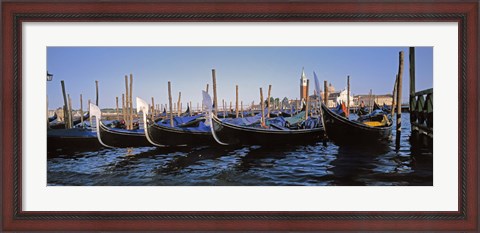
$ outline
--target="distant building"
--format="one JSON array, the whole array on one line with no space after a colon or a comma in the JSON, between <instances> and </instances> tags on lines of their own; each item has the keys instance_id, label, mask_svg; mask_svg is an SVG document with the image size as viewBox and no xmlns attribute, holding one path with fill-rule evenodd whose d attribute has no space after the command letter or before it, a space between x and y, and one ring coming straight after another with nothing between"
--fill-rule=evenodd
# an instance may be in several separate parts
<instances>
[{"instance_id":1,"label":"distant building","mask_svg":"<svg viewBox=\"0 0 480 233\"><path fill-rule=\"evenodd\" d=\"M300 100L305 99L306 99L307 95L307 80L306 76L304 72L304 70L302 67L302 72L300 82Z\"/></svg>"},{"instance_id":2,"label":"distant building","mask_svg":"<svg viewBox=\"0 0 480 233\"><path fill-rule=\"evenodd\" d=\"M380 105L384 105L383 104L390 106L392 105L392 94L385 94L383 95L371 95L373 96L367 95L358 95L354 96L353 100L355 105L361 105L359 104L363 101L366 106L374 105L372 104L375 102Z\"/></svg>"},{"instance_id":3,"label":"distant building","mask_svg":"<svg viewBox=\"0 0 480 233\"><path fill-rule=\"evenodd\" d=\"M330 107L335 107L338 103L343 102L347 103L347 96L348 92L347 89L346 89L336 92L334 86L330 83L329 82L328 89L328 99L327 106ZM354 96L350 95L350 106L353 106L354 104L353 97ZM324 98L324 92L321 93L322 98Z\"/></svg>"}]
</instances>

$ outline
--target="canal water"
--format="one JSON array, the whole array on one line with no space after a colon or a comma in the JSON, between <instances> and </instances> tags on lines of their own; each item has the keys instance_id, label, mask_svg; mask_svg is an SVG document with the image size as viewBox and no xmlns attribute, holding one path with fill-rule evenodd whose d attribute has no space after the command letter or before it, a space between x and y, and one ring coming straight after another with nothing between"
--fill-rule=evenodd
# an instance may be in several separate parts
<instances>
[{"instance_id":1,"label":"canal water","mask_svg":"<svg viewBox=\"0 0 480 233\"><path fill-rule=\"evenodd\" d=\"M395 148L395 134L393 130L393 140L387 145L366 145L360 148L339 147L329 141L325 146L322 142L311 145L280 147L246 146L240 147L207 147L171 149L149 147L122 149L102 149L95 151L76 150L47 152L47 181L50 186L215 186L433 186L433 158L432 149L416 145L409 140L411 132L408 113L403 113L402 118L402 127L401 146L397 152Z\"/></svg>"}]
</instances>

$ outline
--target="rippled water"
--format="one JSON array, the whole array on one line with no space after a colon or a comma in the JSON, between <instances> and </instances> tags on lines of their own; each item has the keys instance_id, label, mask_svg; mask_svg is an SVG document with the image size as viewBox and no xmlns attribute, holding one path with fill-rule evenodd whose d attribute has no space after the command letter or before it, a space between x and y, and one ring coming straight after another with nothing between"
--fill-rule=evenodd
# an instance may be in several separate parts
<instances>
[{"instance_id":1,"label":"rippled water","mask_svg":"<svg viewBox=\"0 0 480 233\"><path fill-rule=\"evenodd\" d=\"M402 129L401 146L399 150L395 150L395 132L392 142L386 146L368 145L363 148L353 148L339 147L330 142L326 144L318 143L313 145L286 147L266 147L258 146L236 147L209 147L170 149L149 147L126 149L103 149L96 151L78 151L74 152L58 151L48 153L48 168L47 179L48 185L89 186L99 185L120 186L192 186L196 185L215 186L243 185L250 186L280 186L303 185L319 186L332 185L353 186L416 185L429 186L433 185L433 160L432 149L412 145L409 140L410 132L409 115L404 113L402 117Z\"/></svg>"}]
</instances>

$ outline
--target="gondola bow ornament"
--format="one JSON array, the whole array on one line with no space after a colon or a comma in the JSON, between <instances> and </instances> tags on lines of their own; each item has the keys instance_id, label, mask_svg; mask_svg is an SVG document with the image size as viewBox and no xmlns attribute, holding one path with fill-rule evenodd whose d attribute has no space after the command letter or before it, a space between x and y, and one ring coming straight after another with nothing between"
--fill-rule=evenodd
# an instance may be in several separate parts
<instances>
[{"instance_id":1,"label":"gondola bow ornament","mask_svg":"<svg viewBox=\"0 0 480 233\"><path fill-rule=\"evenodd\" d=\"M115 148L113 147L108 145L103 142L100 135L100 128L101 112L100 108L96 105L92 103L91 102L89 107L90 109L89 111L92 117L95 117L96 128L97 138L101 145L108 148Z\"/></svg>"},{"instance_id":2,"label":"gondola bow ornament","mask_svg":"<svg viewBox=\"0 0 480 233\"><path fill-rule=\"evenodd\" d=\"M222 145L230 145L228 144L223 142L219 140L219 139L215 133L212 120L213 115L212 108L212 100L210 96L207 92L203 91L202 90L202 95L203 97L202 102L203 104L206 108L207 113L206 116L206 123L207 121L209 125L213 136L216 142Z\"/></svg>"},{"instance_id":3,"label":"gondola bow ornament","mask_svg":"<svg viewBox=\"0 0 480 233\"><path fill-rule=\"evenodd\" d=\"M147 102L139 97L136 97L137 109L137 113L141 111L143 116L144 128L145 135L149 143L150 143L155 146L159 147L163 147L166 145L162 145L157 143L153 141L149 134L148 129L149 126L148 125L147 115L149 112L149 107ZM156 122L152 122L153 125Z\"/></svg>"}]
</instances>

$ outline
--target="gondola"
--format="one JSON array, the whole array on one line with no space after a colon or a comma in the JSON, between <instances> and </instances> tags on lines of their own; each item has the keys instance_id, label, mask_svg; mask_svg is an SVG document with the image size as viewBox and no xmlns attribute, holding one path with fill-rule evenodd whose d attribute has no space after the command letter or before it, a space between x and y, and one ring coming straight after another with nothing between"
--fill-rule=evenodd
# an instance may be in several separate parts
<instances>
[{"instance_id":1,"label":"gondola","mask_svg":"<svg viewBox=\"0 0 480 233\"><path fill-rule=\"evenodd\" d=\"M182 119L188 118L189 120L185 122L176 122L174 127L171 127L169 119L165 121L154 122L147 119L148 109L148 104L142 99L137 97L137 105L138 111L142 111L144 122L148 122L144 128L144 133L148 141L152 144L159 147L180 146L191 146L214 145L216 144L212 136L210 128L204 124L205 118L201 116L185 117L181 117L175 118L179 121Z\"/></svg>"},{"instance_id":2,"label":"gondola","mask_svg":"<svg viewBox=\"0 0 480 233\"><path fill-rule=\"evenodd\" d=\"M95 104L91 103L90 106L90 111L91 115L95 117L97 136L98 140L100 144L106 147L113 148L141 147L152 146L148 141L145 136L143 129L137 129L131 130L112 128L104 124L101 120L101 112L99 108Z\"/></svg>"},{"instance_id":3,"label":"gondola","mask_svg":"<svg viewBox=\"0 0 480 233\"><path fill-rule=\"evenodd\" d=\"M327 137L335 143L335 144L345 146L378 146L378 143L383 142L388 142L391 138L392 122L388 118L386 114L382 114L382 122L370 121L372 122L367 123L370 117L377 117L376 114L361 116L360 122L348 119L348 112L347 117L341 116L328 108L323 102L320 95L321 109L320 114L322 118L322 123L324 126ZM314 73L315 88L316 93L320 93L320 83L315 72Z\"/></svg>"},{"instance_id":4,"label":"gondola","mask_svg":"<svg viewBox=\"0 0 480 233\"><path fill-rule=\"evenodd\" d=\"M324 134L323 128L318 123L315 127L303 129L295 129L295 130L280 126L276 127L264 128L259 128L236 124L221 120L212 113L210 108L209 121L211 125L212 134L218 143L224 145L294 145L314 143L322 139ZM204 106L212 106L211 98L207 93L203 91ZM244 118L244 121L250 118Z\"/></svg>"},{"instance_id":5,"label":"gondola","mask_svg":"<svg viewBox=\"0 0 480 233\"><path fill-rule=\"evenodd\" d=\"M237 125L222 121L217 117L212 114L211 116L212 126L212 134L214 134L219 143L230 145L238 144L245 145L290 145L307 144L317 142L323 138L324 129L321 126L310 129L292 129L275 127L267 128L269 129Z\"/></svg>"},{"instance_id":6,"label":"gondola","mask_svg":"<svg viewBox=\"0 0 480 233\"><path fill-rule=\"evenodd\" d=\"M97 135L89 129L83 128L72 128L70 129L47 129L47 150L51 151L59 149L78 149L95 148L99 148L102 146L97 139Z\"/></svg>"},{"instance_id":7,"label":"gondola","mask_svg":"<svg viewBox=\"0 0 480 233\"><path fill-rule=\"evenodd\" d=\"M52 122L55 120L51 120L49 126L51 129L65 129L65 122ZM72 123L73 127L74 126L78 124L81 123L82 120L81 117L77 117L79 118L74 119ZM88 112L83 115L83 121L84 121L88 120L90 116L89 112Z\"/></svg>"},{"instance_id":8,"label":"gondola","mask_svg":"<svg viewBox=\"0 0 480 233\"><path fill-rule=\"evenodd\" d=\"M392 122L387 119L384 123L377 126L373 126L363 123L365 122L351 120L337 114L331 110L322 103L321 107L323 115L323 120L328 138L338 145L360 145L371 144L372 147L377 145L374 143L383 142L388 142L391 138Z\"/></svg>"}]
</instances>

